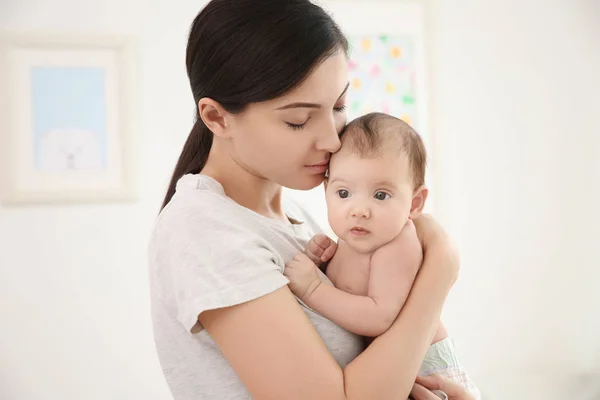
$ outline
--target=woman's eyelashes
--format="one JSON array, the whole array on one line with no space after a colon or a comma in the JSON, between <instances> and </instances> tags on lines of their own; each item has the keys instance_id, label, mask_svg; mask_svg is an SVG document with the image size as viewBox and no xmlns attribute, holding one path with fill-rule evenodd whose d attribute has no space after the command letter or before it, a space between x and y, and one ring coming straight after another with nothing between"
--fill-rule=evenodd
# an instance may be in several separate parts
<instances>
[{"instance_id":1,"label":"woman's eyelashes","mask_svg":"<svg viewBox=\"0 0 600 400\"><path fill-rule=\"evenodd\" d=\"M295 124L288 122L286 122L286 124L290 129L295 130L300 130L304 128L306 124L306 122L299 124Z\"/></svg>"},{"instance_id":2,"label":"woman's eyelashes","mask_svg":"<svg viewBox=\"0 0 600 400\"><path fill-rule=\"evenodd\" d=\"M311 118L309 117L305 122L297 124L289 122L285 122L288 127L293 130L299 130L303 129ZM346 110L346 105L343 105L338 107L334 107L334 111L337 113L344 113Z\"/></svg>"}]
</instances>

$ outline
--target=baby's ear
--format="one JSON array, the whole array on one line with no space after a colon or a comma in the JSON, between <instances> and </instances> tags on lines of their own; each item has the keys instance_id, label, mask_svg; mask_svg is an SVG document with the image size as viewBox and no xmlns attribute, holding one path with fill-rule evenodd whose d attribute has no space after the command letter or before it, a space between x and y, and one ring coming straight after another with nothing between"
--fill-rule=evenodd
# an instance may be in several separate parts
<instances>
[{"instance_id":1,"label":"baby's ear","mask_svg":"<svg viewBox=\"0 0 600 400\"><path fill-rule=\"evenodd\" d=\"M414 219L418 218L421 214L425 205L428 195L428 188L425 186L421 186L414 192L412 201L410 214L408 219Z\"/></svg>"}]
</instances>

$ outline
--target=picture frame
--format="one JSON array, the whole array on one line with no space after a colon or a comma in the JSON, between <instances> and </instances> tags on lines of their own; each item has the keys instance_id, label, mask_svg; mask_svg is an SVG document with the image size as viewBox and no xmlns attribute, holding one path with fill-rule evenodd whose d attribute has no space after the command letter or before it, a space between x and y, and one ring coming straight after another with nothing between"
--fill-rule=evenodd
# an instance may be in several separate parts
<instances>
[{"instance_id":1,"label":"picture frame","mask_svg":"<svg viewBox=\"0 0 600 400\"><path fill-rule=\"evenodd\" d=\"M128 201L136 199L134 166L136 121L135 74L135 43L130 37L113 35L83 35L16 33L0 33L0 176L2 183L0 194L4 204L95 202L110 201Z\"/></svg>"}]
</instances>

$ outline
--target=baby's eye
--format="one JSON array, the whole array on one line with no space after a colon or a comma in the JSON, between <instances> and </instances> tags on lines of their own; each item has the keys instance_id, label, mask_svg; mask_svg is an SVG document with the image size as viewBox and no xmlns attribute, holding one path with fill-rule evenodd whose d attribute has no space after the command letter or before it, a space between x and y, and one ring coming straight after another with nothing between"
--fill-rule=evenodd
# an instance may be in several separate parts
<instances>
[{"instance_id":1,"label":"baby's eye","mask_svg":"<svg viewBox=\"0 0 600 400\"><path fill-rule=\"evenodd\" d=\"M350 194L349 193L347 190L341 189L337 191L338 196L343 199L348 198Z\"/></svg>"},{"instance_id":2,"label":"baby's eye","mask_svg":"<svg viewBox=\"0 0 600 400\"><path fill-rule=\"evenodd\" d=\"M390 197L389 194L379 191L381 192L377 192L374 197L378 200L385 200Z\"/></svg>"}]
</instances>

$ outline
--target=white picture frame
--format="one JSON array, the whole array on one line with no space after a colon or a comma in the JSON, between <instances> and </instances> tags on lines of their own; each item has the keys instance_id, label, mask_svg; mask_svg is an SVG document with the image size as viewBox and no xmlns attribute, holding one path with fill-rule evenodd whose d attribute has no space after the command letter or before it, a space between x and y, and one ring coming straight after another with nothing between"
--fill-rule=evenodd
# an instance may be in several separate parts
<instances>
[{"instance_id":1,"label":"white picture frame","mask_svg":"<svg viewBox=\"0 0 600 400\"><path fill-rule=\"evenodd\" d=\"M0 33L0 176L2 183L0 193L3 204L87 202L136 200L134 176L134 141L136 125L134 72L135 44L129 37L120 36L35 34L27 33Z\"/></svg>"}]
</instances>

